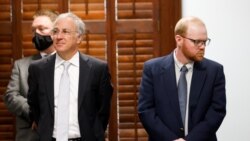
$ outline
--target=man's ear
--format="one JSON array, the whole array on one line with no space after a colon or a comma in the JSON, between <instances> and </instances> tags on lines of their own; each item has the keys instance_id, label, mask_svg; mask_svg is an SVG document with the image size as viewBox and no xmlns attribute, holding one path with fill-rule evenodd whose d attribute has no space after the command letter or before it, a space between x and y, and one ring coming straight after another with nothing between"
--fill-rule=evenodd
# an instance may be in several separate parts
<instances>
[{"instance_id":1,"label":"man's ear","mask_svg":"<svg viewBox=\"0 0 250 141\"><path fill-rule=\"evenodd\" d=\"M182 36L178 35L175 35L175 39L177 46L180 44L182 44L183 40Z\"/></svg>"},{"instance_id":2,"label":"man's ear","mask_svg":"<svg viewBox=\"0 0 250 141\"><path fill-rule=\"evenodd\" d=\"M77 40L77 44L80 44L81 43L83 39L83 35L78 35Z\"/></svg>"},{"instance_id":3,"label":"man's ear","mask_svg":"<svg viewBox=\"0 0 250 141\"><path fill-rule=\"evenodd\" d=\"M178 42L183 38L179 35L175 35L175 41Z\"/></svg>"}]
</instances>

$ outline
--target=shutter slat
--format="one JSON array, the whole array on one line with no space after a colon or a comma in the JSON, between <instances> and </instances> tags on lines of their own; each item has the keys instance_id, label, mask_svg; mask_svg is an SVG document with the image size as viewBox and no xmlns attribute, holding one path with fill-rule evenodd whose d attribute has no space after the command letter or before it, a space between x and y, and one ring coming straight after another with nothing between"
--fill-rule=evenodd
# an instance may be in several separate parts
<instances>
[{"instance_id":1,"label":"shutter slat","mask_svg":"<svg viewBox=\"0 0 250 141\"><path fill-rule=\"evenodd\" d=\"M153 58L153 45L154 43L152 34L154 30L153 28L153 2L150 0L136 0L138 1L130 0L119 0L117 4L117 34L118 32L117 39L117 65L118 69L117 73L118 75L117 82L118 96L118 100L119 124L118 122L119 130L119 140L122 141L147 140L147 134L144 129L140 122L137 111L138 92L141 79L142 70L144 62L149 59Z\"/></svg>"},{"instance_id":2,"label":"shutter slat","mask_svg":"<svg viewBox=\"0 0 250 141\"><path fill-rule=\"evenodd\" d=\"M120 70L118 74L119 79L120 78L125 77L141 77L142 71L143 70L136 70L136 72L135 72L132 70Z\"/></svg>"}]
</instances>

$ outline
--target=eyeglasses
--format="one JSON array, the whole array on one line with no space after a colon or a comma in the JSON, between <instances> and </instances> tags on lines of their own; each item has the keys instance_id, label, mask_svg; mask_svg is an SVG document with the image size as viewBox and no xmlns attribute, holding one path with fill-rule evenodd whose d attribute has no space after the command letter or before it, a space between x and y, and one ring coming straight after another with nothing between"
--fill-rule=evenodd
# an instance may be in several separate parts
<instances>
[{"instance_id":1,"label":"eyeglasses","mask_svg":"<svg viewBox=\"0 0 250 141\"><path fill-rule=\"evenodd\" d=\"M182 37L189 40L194 43L195 46L200 47L203 45L206 46L208 46L211 40L210 38L207 38L207 40L197 40L185 37L186 36L180 36Z\"/></svg>"},{"instance_id":2,"label":"eyeglasses","mask_svg":"<svg viewBox=\"0 0 250 141\"><path fill-rule=\"evenodd\" d=\"M71 31L67 29L64 29L60 31L59 29L53 29L51 32L52 36L56 36L60 34L62 34L64 36L68 36L72 33L76 32L77 34L77 31Z\"/></svg>"}]
</instances>

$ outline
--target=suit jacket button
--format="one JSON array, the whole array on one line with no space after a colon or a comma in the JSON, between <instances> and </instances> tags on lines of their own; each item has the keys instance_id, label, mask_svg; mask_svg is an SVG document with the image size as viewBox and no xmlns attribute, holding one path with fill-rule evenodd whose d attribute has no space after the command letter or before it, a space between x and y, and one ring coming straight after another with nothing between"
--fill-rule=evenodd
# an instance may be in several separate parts
<instances>
[{"instance_id":1,"label":"suit jacket button","mask_svg":"<svg viewBox=\"0 0 250 141\"><path fill-rule=\"evenodd\" d=\"M184 128L180 128L181 131L184 132Z\"/></svg>"}]
</instances>

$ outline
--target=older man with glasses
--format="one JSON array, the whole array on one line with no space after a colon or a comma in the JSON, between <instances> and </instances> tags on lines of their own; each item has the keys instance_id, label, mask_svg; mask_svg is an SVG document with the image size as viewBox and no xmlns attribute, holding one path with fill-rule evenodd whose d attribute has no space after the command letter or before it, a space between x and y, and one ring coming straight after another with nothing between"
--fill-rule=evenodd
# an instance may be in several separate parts
<instances>
[{"instance_id":1,"label":"older man with glasses","mask_svg":"<svg viewBox=\"0 0 250 141\"><path fill-rule=\"evenodd\" d=\"M28 95L28 100L31 110L31 119L37 123L38 127L37 131L40 136L40 141L105 141L105 131L108 125L111 101L111 97L113 92L113 88L111 84L111 78L108 67L106 62L79 52L79 47L83 38L85 28L85 24L79 17L72 13L62 13L57 18L54 23L53 29L51 33L53 40L53 44L56 50L56 54L34 63L30 65L29 70L30 74L28 83L30 87Z\"/></svg>"}]
</instances>

